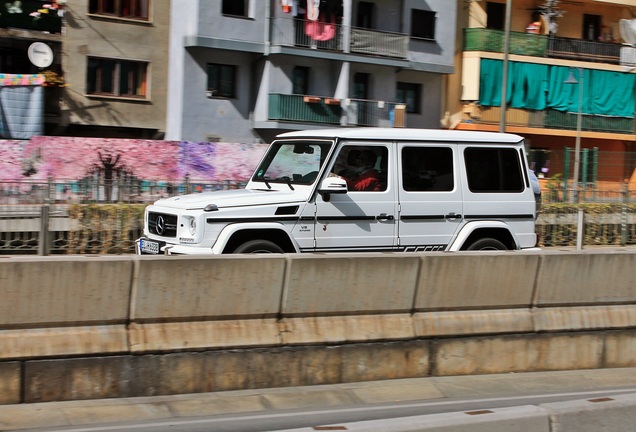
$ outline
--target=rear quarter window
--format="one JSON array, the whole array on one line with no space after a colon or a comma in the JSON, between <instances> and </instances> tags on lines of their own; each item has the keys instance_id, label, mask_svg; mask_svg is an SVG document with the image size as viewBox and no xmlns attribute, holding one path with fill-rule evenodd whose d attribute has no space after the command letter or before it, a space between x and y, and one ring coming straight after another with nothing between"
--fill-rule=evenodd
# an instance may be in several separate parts
<instances>
[{"instance_id":1,"label":"rear quarter window","mask_svg":"<svg viewBox=\"0 0 636 432\"><path fill-rule=\"evenodd\" d=\"M523 192L525 188L519 156L516 150L512 148L497 148L469 147L464 150L464 158L467 175L468 186L470 191L476 193L508 193Z\"/></svg>"}]
</instances>

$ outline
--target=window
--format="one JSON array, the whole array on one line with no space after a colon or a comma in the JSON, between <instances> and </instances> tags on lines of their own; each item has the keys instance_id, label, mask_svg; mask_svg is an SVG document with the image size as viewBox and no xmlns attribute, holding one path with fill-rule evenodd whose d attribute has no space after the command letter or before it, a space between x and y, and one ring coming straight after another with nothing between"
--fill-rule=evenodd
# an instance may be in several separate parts
<instances>
[{"instance_id":1,"label":"window","mask_svg":"<svg viewBox=\"0 0 636 432\"><path fill-rule=\"evenodd\" d=\"M599 41L601 34L601 29L602 17L599 15L583 14L583 32L582 37L584 40L595 41Z\"/></svg>"},{"instance_id":2,"label":"window","mask_svg":"<svg viewBox=\"0 0 636 432\"><path fill-rule=\"evenodd\" d=\"M293 85L292 94L301 95L308 95L309 75L309 68L307 67L298 66L293 69L292 84Z\"/></svg>"},{"instance_id":3,"label":"window","mask_svg":"<svg viewBox=\"0 0 636 432\"><path fill-rule=\"evenodd\" d=\"M411 83L398 82L397 85L396 98L398 102L406 104L406 108L407 112L412 113L420 113L420 104L421 84Z\"/></svg>"},{"instance_id":4,"label":"window","mask_svg":"<svg viewBox=\"0 0 636 432\"><path fill-rule=\"evenodd\" d=\"M112 59L88 58L87 86L87 94L132 97L138 98L147 96L147 73L148 63L146 62L116 60Z\"/></svg>"},{"instance_id":5,"label":"window","mask_svg":"<svg viewBox=\"0 0 636 432\"><path fill-rule=\"evenodd\" d=\"M243 17L248 17L248 0L222 0L222 15L229 15Z\"/></svg>"},{"instance_id":6,"label":"window","mask_svg":"<svg viewBox=\"0 0 636 432\"><path fill-rule=\"evenodd\" d=\"M420 10L413 9L411 17L411 36L415 38L434 40L435 38L435 34L436 12Z\"/></svg>"},{"instance_id":7,"label":"window","mask_svg":"<svg viewBox=\"0 0 636 432\"><path fill-rule=\"evenodd\" d=\"M492 148L470 147L464 151L465 164L467 175L468 185L471 192L482 193L521 192L525 189L525 184L521 173L520 156L514 149L500 148Z\"/></svg>"},{"instance_id":8,"label":"window","mask_svg":"<svg viewBox=\"0 0 636 432\"><path fill-rule=\"evenodd\" d=\"M213 64L208 64L207 69L208 79L207 90L211 96L226 98L235 98L235 86L236 66L231 65Z\"/></svg>"},{"instance_id":9,"label":"window","mask_svg":"<svg viewBox=\"0 0 636 432\"><path fill-rule=\"evenodd\" d=\"M375 5L372 3L364 1L360 1L357 7L358 7L356 23L357 27L371 29L373 28L374 18L374 9Z\"/></svg>"},{"instance_id":10,"label":"window","mask_svg":"<svg viewBox=\"0 0 636 432\"><path fill-rule=\"evenodd\" d=\"M117 17L147 20L149 19L149 6L150 0L89 0L89 13L95 14L116 16Z\"/></svg>"},{"instance_id":11,"label":"window","mask_svg":"<svg viewBox=\"0 0 636 432\"><path fill-rule=\"evenodd\" d=\"M490 29L504 30L505 18L505 11L506 5L502 3L487 2L486 4L487 22L486 27Z\"/></svg>"},{"instance_id":12,"label":"window","mask_svg":"<svg viewBox=\"0 0 636 432\"><path fill-rule=\"evenodd\" d=\"M346 180L348 185L349 191L386 191L388 182L388 149L383 146L351 146L347 145L342 148L336 160L332 171Z\"/></svg>"},{"instance_id":13,"label":"window","mask_svg":"<svg viewBox=\"0 0 636 432\"><path fill-rule=\"evenodd\" d=\"M452 191L454 187L453 164L453 156L452 149L448 147L430 147L404 147L402 150L402 182L404 191L422 191L431 192Z\"/></svg>"},{"instance_id":14,"label":"window","mask_svg":"<svg viewBox=\"0 0 636 432\"><path fill-rule=\"evenodd\" d=\"M366 73L361 73L359 72L354 74L353 84L352 91L352 97L356 99L363 99L365 100L369 98L369 90L370 74Z\"/></svg>"}]
</instances>

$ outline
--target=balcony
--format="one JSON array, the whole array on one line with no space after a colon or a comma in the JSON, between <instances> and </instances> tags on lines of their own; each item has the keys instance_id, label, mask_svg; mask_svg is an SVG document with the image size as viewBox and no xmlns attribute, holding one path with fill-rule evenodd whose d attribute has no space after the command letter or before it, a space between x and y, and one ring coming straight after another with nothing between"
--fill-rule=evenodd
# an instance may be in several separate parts
<instances>
[{"instance_id":1,"label":"balcony","mask_svg":"<svg viewBox=\"0 0 636 432\"><path fill-rule=\"evenodd\" d=\"M357 54L370 55L403 59L407 59L409 36L405 34L392 33L351 27L351 42L350 51Z\"/></svg>"},{"instance_id":2,"label":"balcony","mask_svg":"<svg viewBox=\"0 0 636 432\"><path fill-rule=\"evenodd\" d=\"M409 36L405 34L386 32L375 30L349 27L337 24L331 24L314 21L289 18L273 18L271 28L272 45L315 49L401 59L407 59Z\"/></svg>"},{"instance_id":3,"label":"balcony","mask_svg":"<svg viewBox=\"0 0 636 432\"><path fill-rule=\"evenodd\" d=\"M577 120L577 114L571 113L566 113L559 111L550 109L543 111L510 108L506 110L506 125L512 126L534 128L558 129L565 130L576 130ZM625 134L636 134L636 121L630 118L587 115L582 115L582 130L586 131ZM481 107L480 113L471 120L473 123L495 125L499 124L501 111L499 107Z\"/></svg>"},{"instance_id":4,"label":"balcony","mask_svg":"<svg viewBox=\"0 0 636 432\"><path fill-rule=\"evenodd\" d=\"M304 123L313 123L322 124L339 125L342 111L340 104L330 103L336 100L315 96L310 96L283 94L269 94L269 101L268 120L275 121L286 121Z\"/></svg>"},{"instance_id":5,"label":"balcony","mask_svg":"<svg viewBox=\"0 0 636 432\"><path fill-rule=\"evenodd\" d=\"M350 126L391 127L403 127L405 123L405 106L399 103L356 99L348 99L340 100L328 97L282 94L274 93L269 95L269 102L268 121L275 121Z\"/></svg>"},{"instance_id":6,"label":"balcony","mask_svg":"<svg viewBox=\"0 0 636 432\"><path fill-rule=\"evenodd\" d=\"M62 19L57 10L42 7L48 2L40 0L23 0L19 6L14 5L19 2L8 3L3 7L0 16L0 28L13 28L37 31L56 34L61 33L62 23Z\"/></svg>"},{"instance_id":7,"label":"balcony","mask_svg":"<svg viewBox=\"0 0 636 432\"><path fill-rule=\"evenodd\" d=\"M600 42L558 37L551 37L547 35L530 34L517 32L510 32L510 40L509 53L517 55L606 63L611 64L620 64L620 56L621 44L606 42ZM464 51L481 51L503 53L505 33L503 31L483 28L465 28L464 33Z\"/></svg>"}]
</instances>

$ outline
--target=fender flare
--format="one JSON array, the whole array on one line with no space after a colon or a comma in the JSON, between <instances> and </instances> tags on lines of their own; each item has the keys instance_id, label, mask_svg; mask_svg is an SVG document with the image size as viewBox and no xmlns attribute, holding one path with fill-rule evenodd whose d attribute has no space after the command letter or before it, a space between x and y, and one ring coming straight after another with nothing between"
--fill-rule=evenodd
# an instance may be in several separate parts
<instances>
[{"instance_id":1,"label":"fender flare","mask_svg":"<svg viewBox=\"0 0 636 432\"><path fill-rule=\"evenodd\" d=\"M238 232L245 230L276 230L281 232L288 238L296 253L301 252L296 241L283 224L275 222L235 222L227 225L222 229L217 238L216 241L212 247L212 252L215 254L222 254L231 237Z\"/></svg>"},{"instance_id":2,"label":"fender flare","mask_svg":"<svg viewBox=\"0 0 636 432\"><path fill-rule=\"evenodd\" d=\"M447 251L459 251L472 233L479 229L490 228L506 230L509 233L513 240L515 245L515 249L519 249L519 242L516 236L509 226L509 225L501 221L472 221L465 224L456 235Z\"/></svg>"}]
</instances>

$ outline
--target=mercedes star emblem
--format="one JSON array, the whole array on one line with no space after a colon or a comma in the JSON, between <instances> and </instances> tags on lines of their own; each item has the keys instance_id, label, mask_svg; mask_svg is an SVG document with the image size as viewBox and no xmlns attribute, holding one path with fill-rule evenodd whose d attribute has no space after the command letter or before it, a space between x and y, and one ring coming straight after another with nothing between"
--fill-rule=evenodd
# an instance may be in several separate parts
<instances>
[{"instance_id":1,"label":"mercedes star emblem","mask_svg":"<svg viewBox=\"0 0 636 432\"><path fill-rule=\"evenodd\" d=\"M156 229L158 234L161 235L164 233L165 227L165 221L163 216L159 216L157 219L156 224Z\"/></svg>"}]
</instances>

